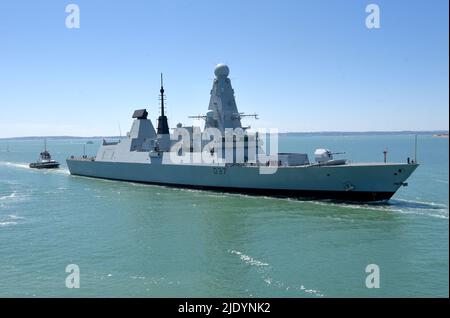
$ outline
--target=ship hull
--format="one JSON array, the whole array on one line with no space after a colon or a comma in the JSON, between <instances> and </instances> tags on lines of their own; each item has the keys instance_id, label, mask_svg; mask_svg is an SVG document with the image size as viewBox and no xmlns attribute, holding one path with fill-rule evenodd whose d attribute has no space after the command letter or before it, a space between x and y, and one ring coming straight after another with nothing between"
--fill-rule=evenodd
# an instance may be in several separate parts
<instances>
[{"instance_id":1,"label":"ship hull","mask_svg":"<svg viewBox=\"0 0 450 318\"><path fill-rule=\"evenodd\" d=\"M273 174L260 174L259 167L249 167L231 166L225 167L201 165L171 165L143 163L132 163L68 159L67 163L71 174L81 176L114 180L178 187L269 196L296 198L308 198L330 199L348 201L381 201L390 199L416 168L417 164L369 164L315 167L281 167Z\"/></svg>"},{"instance_id":2,"label":"ship hull","mask_svg":"<svg viewBox=\"0 0 450 318\"><path fill-rule=\"evenodd\" d=\"M32 163L28 165L30 168L39 169L54 169L59 168L60 164L58 163Z\"/></svg>"}]
</instances>

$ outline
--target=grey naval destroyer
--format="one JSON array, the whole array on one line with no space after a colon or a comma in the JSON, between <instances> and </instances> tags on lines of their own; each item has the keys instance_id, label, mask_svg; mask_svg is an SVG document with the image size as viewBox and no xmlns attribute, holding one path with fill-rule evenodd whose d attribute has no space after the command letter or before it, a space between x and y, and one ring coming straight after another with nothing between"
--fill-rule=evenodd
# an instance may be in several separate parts
<instances>
[{"instance_id":1,"label":"grey naval destroyer","mask_svg":"<svg viewBox=\"0 0 450 318\"><path fill-rule=\"evenodd\" d=\"M215 68L208 112L203 116L192 116L204 119L205 125L202 133L200 127L184 127L180 124L170 132L164 105L164 91L161 74L160 98L161 102L157 128L155 129L146 109L136 110L132 116L134 120L131 129L124 138L114 142L103 140L95 157L72 156L67 159L67 165L72 175L170 186L282 197L331 199L349 201L380 201L389 200L400 187L407 185L406 180L418 166L416 160L407 160L403 163L354 163L344 159L334 159L332 151L325 149L316 149L314 153L314 161L310 162L307 154L297 153L287 153L265 154L265 150L269 145L257 133L241 135L233 132L240 131L247 132L248 128L242 126L241 119L246 116L254 116L238 112L233 89L231 85L228 66L219 63ZM200 136L210 129L214 129L222 134L219 139L222 143L206 138L210 148L204 149L205 139L200 138L200 146L194 137L196 131ZM180 143L180 135L174 132L182 129L189 132L189 140L174 150L173 146ZM173 160L178 157L191 158L206 154L212 157L207 160ZM223 142L231 129L233 137L231 145ZM238 148L244 151L244 159L239 161L236 155ZM250 145L256 145L256 153L249 153ZM232 156L225 155L229 150L234 151ZM269 173L264 168L272 168Z\"/></svg>"}]
</instances>

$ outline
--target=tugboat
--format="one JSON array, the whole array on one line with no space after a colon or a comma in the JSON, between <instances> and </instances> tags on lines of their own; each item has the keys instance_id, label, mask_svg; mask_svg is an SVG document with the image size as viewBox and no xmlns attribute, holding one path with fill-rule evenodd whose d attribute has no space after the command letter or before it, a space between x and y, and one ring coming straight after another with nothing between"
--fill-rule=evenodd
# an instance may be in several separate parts
<instances>
[{"instance_id":1,"label":"tugboat","mask_svg":"<svg viewBox=\"0 0 450 318\"><path fill-rule=\"evenodd\" d=\"M46 145L46 139L44 142L44 151L40 153L40 157L37 162L30 163L29 166L30 168L43 169L48 169L59 168L60 163L52 159L50 154L47 150Z\"/></svg>"}]
</instances>

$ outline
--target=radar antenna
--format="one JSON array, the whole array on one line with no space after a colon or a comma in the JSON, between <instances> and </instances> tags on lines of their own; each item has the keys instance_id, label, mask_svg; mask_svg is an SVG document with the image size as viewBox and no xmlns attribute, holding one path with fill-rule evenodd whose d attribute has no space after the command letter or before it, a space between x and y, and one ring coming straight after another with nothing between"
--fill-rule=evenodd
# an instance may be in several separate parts
<instances>
[{"instance_id":1,"label":"radar antenna","mask_svg":"<svg viewBox=\"0 0 450 318\"><path fill-rule=\"evenodd\" d=\"M239 113L239 117L241 118L246 117L254 117L255 120L258 120L259 119L258 114L255 113L251 114Z\"/></svg>"},{"instance_id":2,"label":"radar antenna","mask_svg":"<svg viewBox=\"0 0 450 318\"><path fill-rule=\"evenodd\" d=\"M205 115L199 115L195 116L188 116L188 118L197 119L202 119L206 120L207 116Z\"/></svg>"}]
</instances>

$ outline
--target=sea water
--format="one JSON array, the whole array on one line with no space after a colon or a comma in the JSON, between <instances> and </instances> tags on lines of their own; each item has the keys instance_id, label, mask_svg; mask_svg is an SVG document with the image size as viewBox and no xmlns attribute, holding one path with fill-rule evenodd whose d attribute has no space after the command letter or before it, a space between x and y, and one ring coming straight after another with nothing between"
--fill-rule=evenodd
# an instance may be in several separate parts
<instances>
[{"instance_id":1,"label":"sea water","mask_svg":"<svg viewBox=\"0 0 450 318\"><path fill-rule=\"evenodd\" d=\"M171 188L70 176L64 159L73 154L95 154L101 139L87 145L84 139L48 139L47 146L54 158L62 163L59 170L35 170L28 168L28 163L36 160L43 146L43 140L0 140L0 297L112 297L388 297L449 296L449 208L448 139L419 135L417 155L420 166L408 180L409 185L400 189L390 201L385 203L357 204L310 200L304 201ZM388 149L388 161L406 162L406 157L414 157L414 137L405 135L307 136L285 135L280 138L280 151L308 152L311 158L315 148L325 147L337 152L345 152L340 158L368 162L383 161L383 150ZM74 263L79 269L79 288L68 288L66 266ZM368 288L366 267L373 263L379 268L379 288Z\"/></svg>"}]
</instances>

